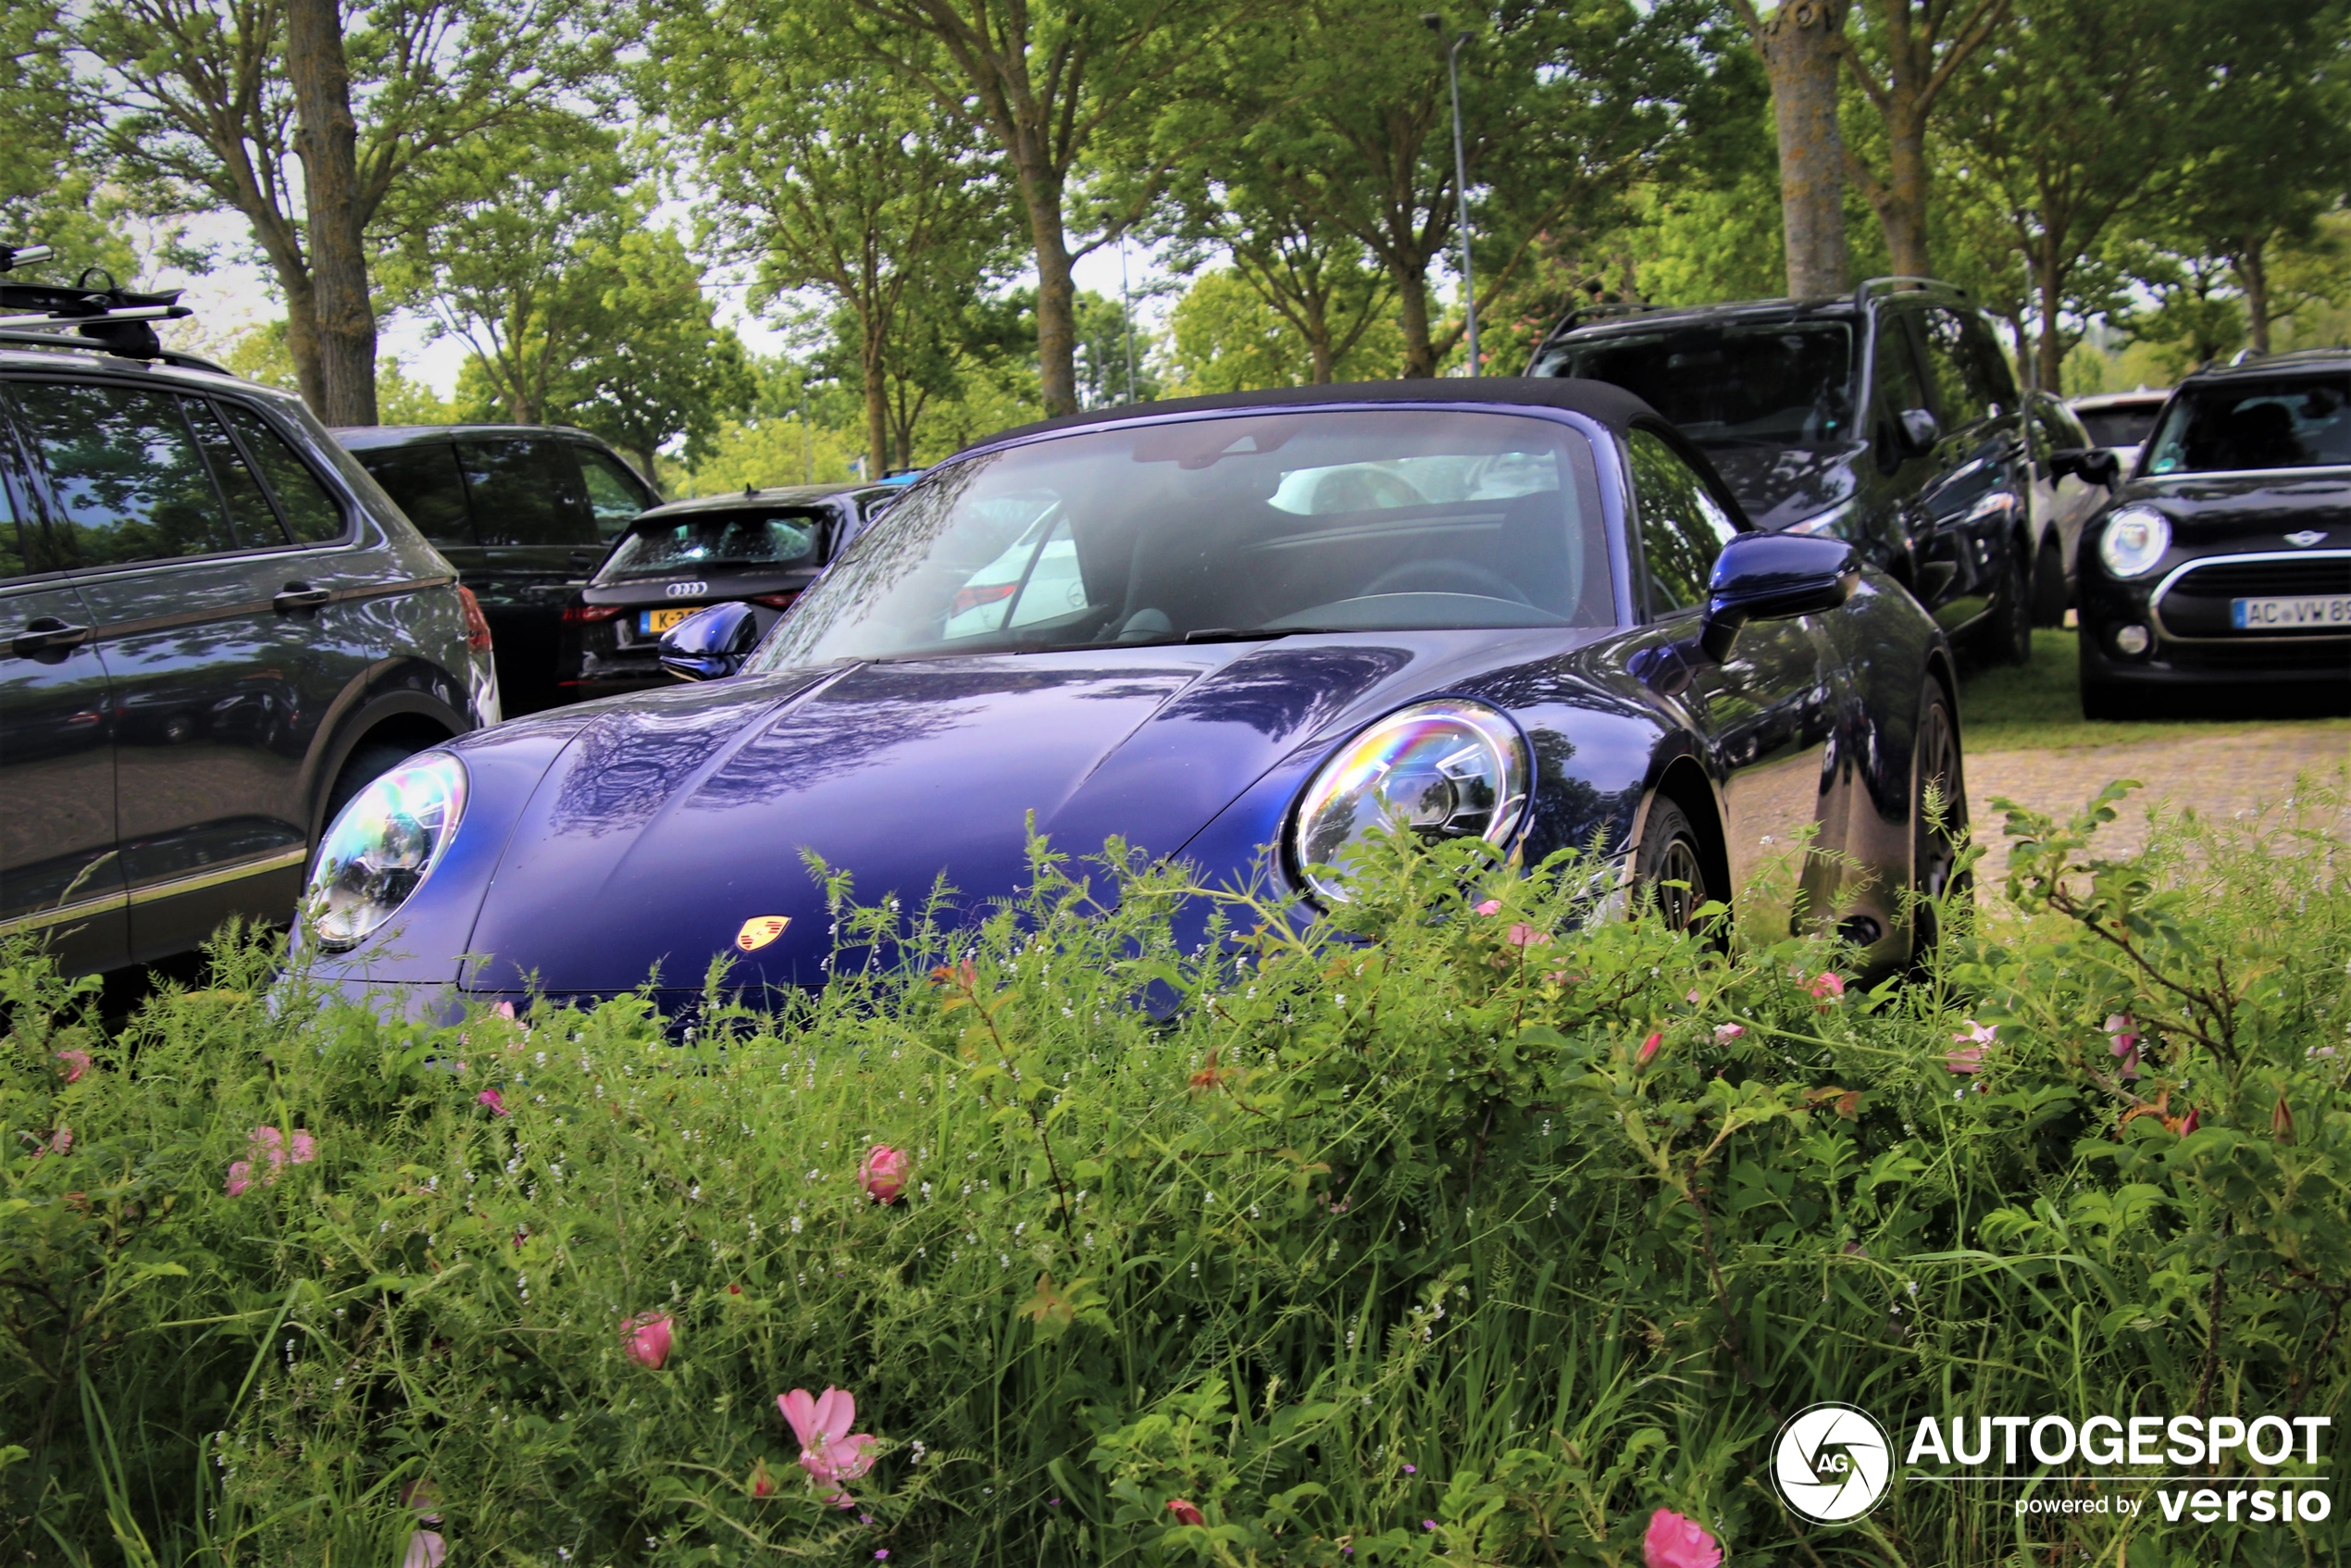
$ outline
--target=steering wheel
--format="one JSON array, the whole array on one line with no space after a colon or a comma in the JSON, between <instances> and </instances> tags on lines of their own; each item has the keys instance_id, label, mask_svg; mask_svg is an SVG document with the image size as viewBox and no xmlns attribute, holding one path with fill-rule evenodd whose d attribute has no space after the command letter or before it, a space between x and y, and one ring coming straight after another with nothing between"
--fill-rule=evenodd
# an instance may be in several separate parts
<instances>
[{"instance_id":1,"label":"steering wheel","mask_svg":"<svg viewBox=\"0 0 2351 1568\"><path fill-rule=\"evenodd\" d=\"M1405 562L1387 570L1359 591L1359 597L1398 592L1451 592L1495 598L1531 606L1533 603L1513 582L1488 568L1455 559Z\"/></svg>"}]
</instances>

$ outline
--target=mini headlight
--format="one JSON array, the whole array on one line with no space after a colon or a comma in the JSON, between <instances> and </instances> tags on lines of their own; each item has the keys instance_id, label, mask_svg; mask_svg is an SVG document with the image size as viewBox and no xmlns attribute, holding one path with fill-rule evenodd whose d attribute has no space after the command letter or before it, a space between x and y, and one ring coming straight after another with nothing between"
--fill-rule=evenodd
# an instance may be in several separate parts
<instances>
[{"instance_id":1,"label":"mini headlight","mask_svg":"<svg viewBox=\"0 0 2351 1568\"><path fill-rule=\"evenodd\" d=\"M1389 820L1432 840L1476 837L1499 846L1515 831L1525 811L1531 768L1526 742L1508 716L1482 703L1454 698L1414 704L1375 722L1352 740L1316 774L1299 801L1289 843L1294 863L1318 896L1343 902L1347 896L1330 873L1345 853Z\"/></svg>"},{"instance_id":2,"label":"mini headlight","mask_svg":"<svg viewBox=\"0 0 2351 1568\"><path fill-rule=\"evenodd\" d=\"M2168 551L2171 541L2170 521L2160 513L2147 507L2124 507L2109 516L2100 535L2097 552L2102 565L2110 575L2118 579L2133 578L2152 568Z\"/></svg>"},{"instance_id":3,"label":"mini headlight","mask_svg":"<svg viewBox=\"0 0 2351 1568\"><path fill-rule=\"evenodd\" d=\"M328 951L347 951L375 930L417 891L442 856L458 826L466 800L466 773L457 757L444 753L428 753L406 761L369 783L350 801L327 831L315 860L305 903L316 939Z\"/></svg>"}]
</instances>

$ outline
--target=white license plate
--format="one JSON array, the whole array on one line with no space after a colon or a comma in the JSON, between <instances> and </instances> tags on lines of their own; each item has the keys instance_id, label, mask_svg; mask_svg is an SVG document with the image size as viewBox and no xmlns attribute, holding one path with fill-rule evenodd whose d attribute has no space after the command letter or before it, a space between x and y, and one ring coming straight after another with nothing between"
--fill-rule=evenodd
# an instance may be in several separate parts
<instances>
[{"instance_id":1,"label":"white license plate","mask_svg":"<svg viewBox=\"0 0 2351 1568\"><path fill-rule=\"evenodd\" d=\"M2351 595L2307 595L2299 596L2233 599L2231 616L2233 628L2243 630L2332 628L2351 631Z\"/></svg>"}]
</instances>

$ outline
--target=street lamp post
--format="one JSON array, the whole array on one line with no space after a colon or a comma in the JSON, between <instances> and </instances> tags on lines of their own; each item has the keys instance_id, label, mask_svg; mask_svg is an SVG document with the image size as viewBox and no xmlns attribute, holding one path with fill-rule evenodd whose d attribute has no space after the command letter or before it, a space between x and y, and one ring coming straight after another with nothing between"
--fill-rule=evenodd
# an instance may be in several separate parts
<instances>
[{"instance_id":1,"label":"street lamp post","mask_svg":"<svg viewBox=\"0 0 2351 1568\"><path fill-rule=\"evenodd\" d=\"M1451 103L1453 149L1456 179L1457 219L1465 318L1469 376L1475 377L1481 374L1468 208L1463 130L1459 86L1458 57L1461 48L1472 39L1472 33L1463 30L1456 33L1447 50ZM1423 14L1422 20L1434 31L1442 31L1443 19L1438 13Z\"/></svg>"}]
</instances>

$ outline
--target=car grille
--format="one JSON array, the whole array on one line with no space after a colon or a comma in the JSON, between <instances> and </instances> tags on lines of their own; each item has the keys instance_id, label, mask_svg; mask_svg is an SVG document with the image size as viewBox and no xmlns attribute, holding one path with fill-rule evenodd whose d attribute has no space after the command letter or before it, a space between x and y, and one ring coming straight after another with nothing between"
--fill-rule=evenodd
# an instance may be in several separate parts
<instances>
[{"instance_id":1,"label":"car grille","mask_svg":"<svg viewBox=\"0 0 2351 1568\"><path fill-rule=\"evenodd\" d=\"M2172 638L2252 638L2263 641L2343 635L2330 630L2243 632L2232 625L2233 599L2351 593L2351 553L2331 552L2320 554L2259 558L2220 557L2184 568L2158 593L2156 609L2164 631Z\"/></svg>"}]
</instances>

